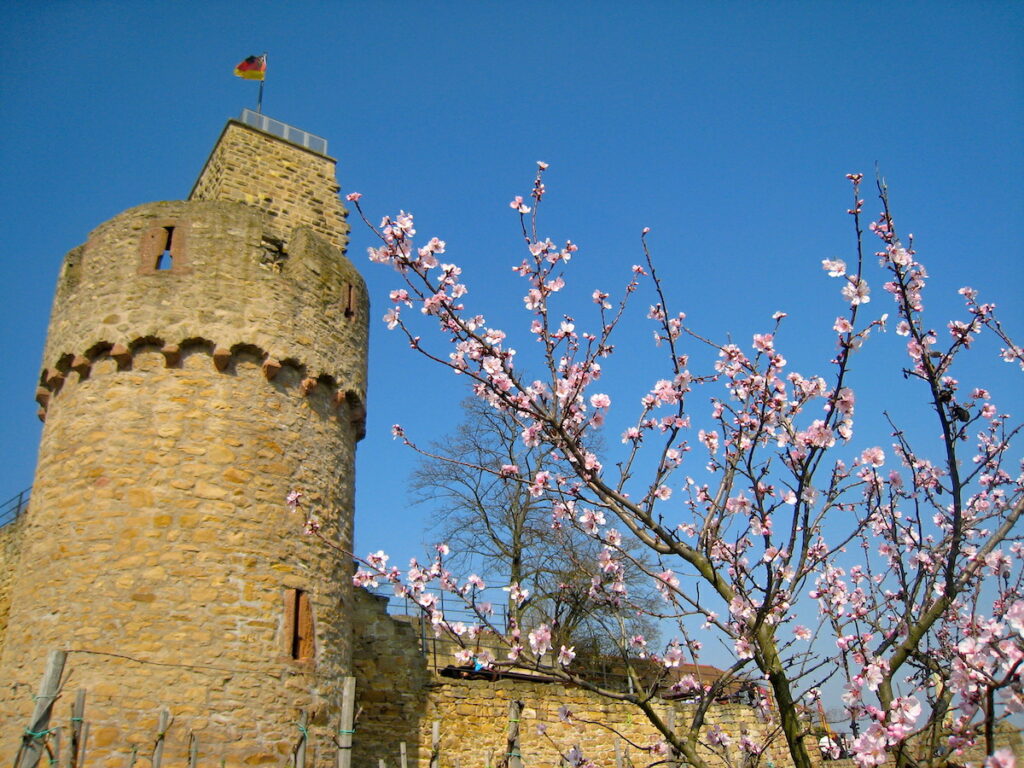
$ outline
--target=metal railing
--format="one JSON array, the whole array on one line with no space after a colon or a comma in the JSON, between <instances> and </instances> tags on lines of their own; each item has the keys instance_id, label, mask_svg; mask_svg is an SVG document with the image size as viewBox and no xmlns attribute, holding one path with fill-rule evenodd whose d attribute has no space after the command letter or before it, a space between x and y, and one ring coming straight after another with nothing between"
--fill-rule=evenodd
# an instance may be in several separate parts
<instances>
[{"instance_id":1,"label":"metal railing","mask_svg":"<svg viewBox=\"0 0 1024 768\"><path fill-rule=\"evenodd\" d=\"M31 492L31 487L29 487L4 502L0 506L0 528L15 521L27 508Z\"/></svg>"},{"instance_id":2,"label":"metal railing","mask_svg":"<svg viewBox=\"0 0 1024 768\"><path fill-rule=\"evenodd\" d=\"M479 618L469 605L442 591L430 590L437 598L437 606L444 614L448 622L461 621L468 623L477 623ZM387 584L369 590L372 594L388 599L387 611L390 615L420 618L422 610L411 598L394 595L394 590ZM508 630L508 618L505 604L498 597L491 604L492 612L489 618L491 625L504 631Z\"/></svg>"},{"instance_id":3,"label":"metal railing","mask_svg":"<svg viewBox=\"0 0 1024 768\"><path fill-rule=\"evenodd\" d=\"M240 121L259 130L283 139L288 142L308 149L322 155L327 155L327 140L323 138L248 109L243 109Z\"/></svg>"}]
</instances>

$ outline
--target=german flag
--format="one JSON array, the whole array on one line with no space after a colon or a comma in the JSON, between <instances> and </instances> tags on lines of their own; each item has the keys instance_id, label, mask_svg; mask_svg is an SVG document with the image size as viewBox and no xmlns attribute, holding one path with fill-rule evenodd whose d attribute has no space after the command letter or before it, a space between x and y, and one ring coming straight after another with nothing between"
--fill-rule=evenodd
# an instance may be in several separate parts
<instances>
[{"instance_id":1,"label":"german flag","mask_svg":"<svg viewBox=\"0 0 1024 768\"><path fill-rule=\"evenodd\" d=\"M234 74L239 77L246 79L264 81L267 65L266 54L258 56L250 56L236 66L234 70Z\"/></svg>"}]
</instances>

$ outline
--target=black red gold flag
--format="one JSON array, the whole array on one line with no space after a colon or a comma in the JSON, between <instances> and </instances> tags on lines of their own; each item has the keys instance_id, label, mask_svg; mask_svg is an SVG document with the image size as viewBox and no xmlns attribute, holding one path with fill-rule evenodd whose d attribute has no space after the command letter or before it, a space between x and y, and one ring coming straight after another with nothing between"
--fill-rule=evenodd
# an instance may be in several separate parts
<instances>
[{"instance_id":1,"label":"black red gold flag","mask_svg":"<svg viewBox=\"0 0 1024 768\"><path fill-rule=\"evenodd\" d=\"M234 70L234 74L245 79L264 81L267 65L266 54L258 56L250 56L236 66Z\"/></svg>"}]
</instances>

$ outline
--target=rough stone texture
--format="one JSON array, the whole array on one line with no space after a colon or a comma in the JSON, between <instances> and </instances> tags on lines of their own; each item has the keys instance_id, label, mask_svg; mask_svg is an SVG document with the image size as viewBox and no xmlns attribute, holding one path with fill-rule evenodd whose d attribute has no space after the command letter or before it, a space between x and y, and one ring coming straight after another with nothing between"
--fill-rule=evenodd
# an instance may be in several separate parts
<instances>
[{"instance_id":1,"label":"rough stone texture","mask_svg":"<svg viewBox=\"0 0 1024 768\"><path fill-rule=\"evenodd\" d=\"M3 646L5 634L7 629L11 595L11 586L17 561L21 552L22 532L24 516L0 528L0 650Z\"/></svg>"},{"instance_id":2,"label":"rough stone texture","mask_svg":"<svg viewBox=\"0 0 1024 768\"><path fill-rule=\"evenodd\" d=\"M337 248L344 249L347 243L347 213L338 196L339 186L335 179L335 160L281 140L268 145L266 133L232 119L227 124L217 145L207 161L190 195L189 200L219 200L240 202L267 212L269 231L286 241L299 226L309 226Z\"/></svg>"},{"instance_id":3,"label":"rough stone texture","mask_svg":"<svg viewBox=\"0 0 1024 768\"><path fill-rule=\"evenodd\" d=\"M599 766L615 766L617 736L595 723L612 725L624 737L643 747L659 739L641 712L631 705L614 702L579 689L555 684L515 680L454 679L436 674L436 669L448 663L451 649L439 643L438 655L421 653L416 619L386 615L385 600L356 589L353 618L358 630L354 639L353 669L357 679L357 707L361 712L357 727L353 765L357 768L377 768L380 757L389 765L398 764L400 742L406 742L409 766L430 768L432 723L440 722L440 768L498 767L506 751L510 700L522 702L520 751L526 766L560 766L556 746L564 752L576 745ZM744 732L760 744L773 728L753 706L736 703L713 704L707 715L705 729L717 724L733 738L726 761L703 746L699 749L711 767L730 768L747 764L736 743ZM1024 754L1020 731L1004 721L997 730L996 747L1009 747L1020 761ZM760 765L781 767L793 765L780 734L776 735ZM652 764L658 758L621 742L624 766ZM855 768L854 760L822 761L813 735L806 742L812 761L823 768ZM676 708L679 727L689 722L691 703L660 701L655 705L666 718L671 707ZM980 747L969 750L964 760L975 766L985 761ZM557 712L565 705L574 713L574 723L564 723ZM544 726L547 736L538 734L538 726ZM427 637L428 649L436 643Z\"/></svg>"},{"instance_id":4,"label":"rough stone texture","mask_svg":"<svg viewBox=\"0 0 1024 768\"><path fill-rule=\"evenodd\" d=\"M0 724L26 724L49 649L68 649L66 692L85 687L90 728L89 764L113 768L128 764L133 744L148 755L161 706L176 718L167 741L168 766L183 764L189 730L197 733L205 762L229 765L283 764L297 739L300 711L318 728L337 715L341 680L351 669L351 582L348 558L299 533L303 521L283 505L286 492L299 487L324 521L324 534L348 550L352 539L355 445L363 430L368 306L363 281L341 251L347 231L340 202L318 204L334 194L333 161L232 123L225 131L202 178L205 200L140 205L96 228L85 245L69 253L60 274L40 381L45 422L30 510L22 522L21 551L10 587L9 625L0 654ZM284 595L297 588L311 596L316 656L308 661L293 659ZM11 762L20 737L20 727L0 728L0 759ZM256 196L252 204L236 201L238 184L248 184ZM159 255L170 246L171 269L161 269Z\"/></svg>"},{"instance_id":5,"label":"rough stone texture","mask_svg":"<svg viewBox=\"0 0 1024 768\"><path fill-rule=\"evenodd\" d=\"M409 760L412 765L418 765L420 734L425 722L426 696L431 680L426 659L420 649L417 632L409 622L396 620L386 614L386 600L361 589L355 589L353 623L358 628L353 637L353 673L356 677L356 694L357 708L362 708L354 742L353 765L377 768L378 757L387 757L389 764L397 764L398 744L403 741L407 744ZM429 760L429 724L427 724L427 756Z\"/></svg>"},{"instance_id":6,"label":"rough stone texture","mask_svg":"<svg viewBox=\"0 0 1024 768\"><path fill-rule=\"evenodd\" d=\"M361 708L354 754L355 768L376 768L379 757L397 765L400 741L406 741L409 764L428 768L430 759L432 722L440 721L441 767L497 765L505 751L510 700L523 702L520 727L522 756L526 765L558 766L557 746L565 751L577 744L590 759L603 766L614 765L616 736L602 727L582 723L586 720L612 724L631 741L646 747L659 739L641 712L633 706L614 702L577 688L518 680L460 680L435 675L432 656L427 659L419 649L419 638L412 622L386 615L383 600L356 589L353 667L357 678L357 708ZM707 718L708 725L717 724L737 739L743 730L760 742L767 726L754 707L741 704L714 705ZM665 714L673 705L679 711L676 720L682 727L693 704L662 702L657 705ZM776 766L790 764L781 744L773 744L768 753ZM623 743L622 747L640 766L652 762L655 758ZM557 710L566 705L576 716L575 724L561 722ZM705 751L711 764L725 767L725 762ZM738 751L729 754L735 765L743 764ZM441 651L437 660L444 667L450 658ZM550 740L538 733L538 725L545 726Z\"/></svg>"},{"instance_id":7,"label":"rough stone texture","mask_svg":"<svg viewBox=\"0 0 1024 768\"><path fill-rule=\"evenodd\" d=\"M94 230L85 246L69 253L60 272L40 382L53 391L52 372L66 377L76 354L92 359L116 344L129 349L142 342L179 345L202 338L223 349L253 346L269 357L301 365L309 378L326 377L361 400L365 392L368 303L363 279L343 254L303 226L293 232L281 261L267 261L266 214L241 204L209 201L151 203L128 210ZM176 243L184 239L185 265L176 257L173 269L155 272L145 260L144 241L148 234L172 226Z\"/></svg>"}]
</instances>

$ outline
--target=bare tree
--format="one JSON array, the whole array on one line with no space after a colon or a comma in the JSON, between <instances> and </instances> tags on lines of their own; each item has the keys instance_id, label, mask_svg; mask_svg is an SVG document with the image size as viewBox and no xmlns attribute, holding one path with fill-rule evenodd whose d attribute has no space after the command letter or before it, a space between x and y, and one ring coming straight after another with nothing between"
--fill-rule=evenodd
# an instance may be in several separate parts
<instances>
[{"instance_id":1,"label":"bare tree","mask_svg":"<svg viewBox=\"0 0 1024 768\"><path fill-rule=\"evenodd\" d=\"M566 469L548 449L522 444L520 427L509 414L493 409L476 397L462 401L463 419L454 432L420 451L420 460L409 480L414 502L432 505L432 531L451 547L450 566L464 578L474 573L490 585L508 588L507 615L517 626L548 624L558 645L575 646L580 654L595 656L618 649L627 633L657 634L652 622L643 619L646 613L595 599L602 582L602 572L597 566L600 544L571 525L553 525L551 511L555 496L547 491L535 493L521 480L542 471L557 473ZM645 591L637 570L633 582L635 600L642 601ZM439 457L461 457L456 463Z\"/></svg>"}]
</instances>

